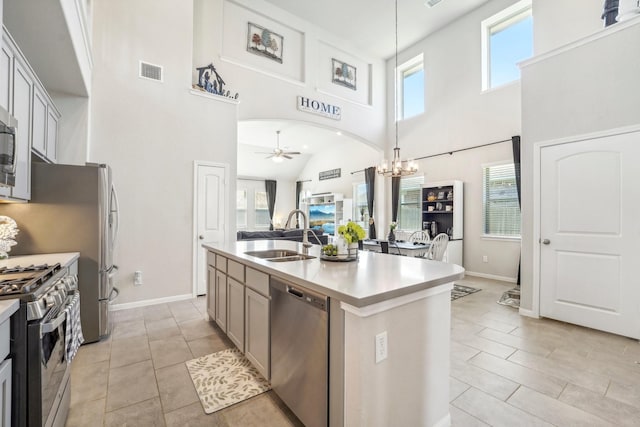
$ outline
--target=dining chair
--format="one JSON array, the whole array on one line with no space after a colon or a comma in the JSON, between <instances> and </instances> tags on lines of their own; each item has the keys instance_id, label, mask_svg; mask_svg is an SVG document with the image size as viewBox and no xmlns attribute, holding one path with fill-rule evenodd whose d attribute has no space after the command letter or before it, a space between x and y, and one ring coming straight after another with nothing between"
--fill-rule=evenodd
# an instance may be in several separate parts
<instances>
[{"instance_id":1,"label":"dining chair","mask_svg":"<svg viewBox=\"0 0 640 427\"><path fill-rule=\"evenodd\" d=\"M428 234L424 231L420 230L421 231L416 231L411 234L408 239L408 243L413 243L417 248L412 251L413 256L418 257L425 257L429 247L429 243L430 239Z\"/></svg>"},{"instance_id":2,"label":"dining chair","mask_svg":"<svg viewBox=\"0 0 640 427\"><path fill-rule=\"evenodd\" d=\"M448 244L449 238L446 233L439 233L431 242L429 248L426 253L425 257L429 259L438 261L442 261Z\"/></svg>"}]
</instances>

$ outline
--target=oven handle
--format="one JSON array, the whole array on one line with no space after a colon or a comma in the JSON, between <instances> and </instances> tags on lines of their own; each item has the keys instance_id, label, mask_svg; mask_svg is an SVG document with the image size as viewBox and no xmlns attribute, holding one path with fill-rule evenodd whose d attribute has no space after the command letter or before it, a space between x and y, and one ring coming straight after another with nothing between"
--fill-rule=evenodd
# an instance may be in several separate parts
<instances>
[{"instance_id":1,"label":"oven handle","mask_svg":"<svg viewBox=\"0 0 640 427\"><path fill-rule=\"evenodd\" d=\"M41 324L41 336L47 333L53 332L56 329L65 321L66 317L66 312L62 311L56 318L49 322Z\"/></svg>"}]
</instances>

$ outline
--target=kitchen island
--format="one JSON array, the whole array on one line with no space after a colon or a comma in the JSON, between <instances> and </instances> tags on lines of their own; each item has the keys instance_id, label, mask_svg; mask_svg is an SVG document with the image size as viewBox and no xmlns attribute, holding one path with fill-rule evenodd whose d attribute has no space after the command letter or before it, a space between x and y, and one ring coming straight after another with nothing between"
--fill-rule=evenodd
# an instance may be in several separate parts
<instances>
[{"instance_id":1,"label":"kitchen island","mask_svg":"<svg viewBox=\"0 0 640 427\"><path fill-rule=\"evenodd\" d=\"M302 253L302 244L286 241L243 241L217 245L203 245L209 252L210 280L213 276L217 287L209 289L208 301L219 309L208 312L239 347L256 366L249 354L251 335L229 334L238 318L245 318L243 330L249 332L253 330L248 304L242 317L234 313L232 299L246 280L246 294L255 292L250 282L264 282L267 278L284 280L328 297L329 327L329 426L386 426L390 425L443 426L451 424L448 409L449 385L450 290L454 281L463 277L464 269L457 265L422 259L361 251L358 260L353 262L333 262L320 259L320 245L310 248L311 259L280 262L260 258L246 253L273 250L290 250ZM223 290L218 276L223 273L229 275L228 286ZM265 360L261 372L269 379L271 361ZM262 294L267 302L271 297L263 286ZM270 342L270 330L267 326L265 341Z\"/></svg>"}]
</instances>

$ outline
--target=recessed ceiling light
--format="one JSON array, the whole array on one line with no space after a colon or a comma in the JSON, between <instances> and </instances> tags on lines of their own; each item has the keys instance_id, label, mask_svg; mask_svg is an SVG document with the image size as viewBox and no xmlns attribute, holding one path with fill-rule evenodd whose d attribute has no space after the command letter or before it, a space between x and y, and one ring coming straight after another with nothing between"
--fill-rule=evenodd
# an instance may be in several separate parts
<instances>
[{"instance_id":1,"label":"recessed ceiling light","mask_svg":"<svg viewBox=\"0 0 640 427\"><path fill-rule=\"evenodd\" d=\"M428 7L432 7L442 1L440 0L426 0L424 4Z\"/></svg>"}]
</instances>

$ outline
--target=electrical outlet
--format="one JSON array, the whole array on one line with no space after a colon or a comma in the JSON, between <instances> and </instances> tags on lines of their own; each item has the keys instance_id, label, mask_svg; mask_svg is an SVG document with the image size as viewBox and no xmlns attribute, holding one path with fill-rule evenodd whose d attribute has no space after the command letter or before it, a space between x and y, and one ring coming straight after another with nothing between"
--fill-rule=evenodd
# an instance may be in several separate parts
<instances>
[{"instance_id":1,"label":"electrical outlet","mask_svg":"<svg viewBox=\"0 0 640 427\"><path fill-rule=\"evenodd\" d=\"M143 284L142 271L135 271L134 274L134 286L140 286Z\"/></svg>"},{"instance_id":2,"label":"electrical outlet","mask_svg":"<svg viewBox=\"0 0 640 427\"><path fill-rule=\"evenodd\" d=\"M485 254L482 258L483 263L488 263L488 256L486 255Z\"/></svg>"},{"instance_id":3,"label":"electrical outlet","mask_svg":"<svg viewBox=\"0 0 640 427\"><path fill-rule=\"evenodd\" d=\"M380 333L375 336L375 363L377 364L381 362L387 358L388 353L388 349L387 332L385 331Z\"/></svg>"}]
</instances>

